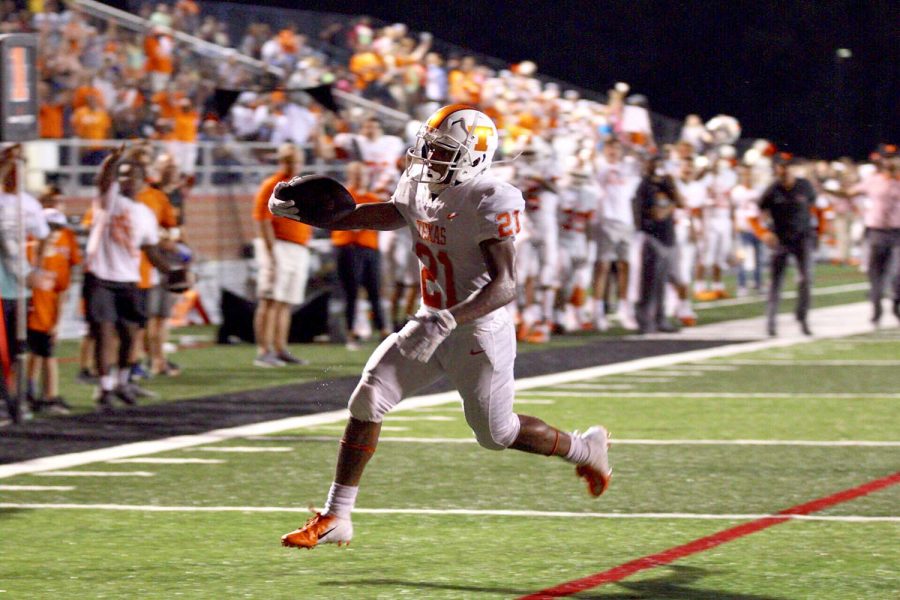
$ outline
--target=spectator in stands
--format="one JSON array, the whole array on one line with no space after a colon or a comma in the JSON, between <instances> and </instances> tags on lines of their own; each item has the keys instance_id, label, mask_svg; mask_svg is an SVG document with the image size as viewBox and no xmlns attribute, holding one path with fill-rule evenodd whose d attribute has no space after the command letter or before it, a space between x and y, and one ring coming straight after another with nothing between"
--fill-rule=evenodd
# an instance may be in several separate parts
<instances>
[{"instance_id":1,"label":"spectator in stands","mask_svg":"<svg viewBox=\"0 0 900 600\"><path fill-rule=\"evenodd\" d=\"M51 414L69 414L71 406L60 396L58 366L54 352L60 318L66 302L66 293L70 283L72 267L81 264L81 253L73 231L69 228L65 216L59 208L61 197L58 188L50 187L41 199L44 216L50 228L50 232L43 260L39 267L48 277L47 286L33 290L31 309L28 316L27 335L29 354L27 367L29 404L34 413L45 411ZM29 249L32 259L36 248L35 242L30 242ZM41 394L37 393L37 377L41 376Z\"/></svg>"},{"instance_id":2,"label":"spectator in stands","mask_svg":"<svg viewBox=\"0 0 900 600\"><path fill-rule=\"evenodd\" d=\"M307 245L312 233L311 227L290 219L273 216L268 208L268 201L277 184L291 179L301 171L303 164L302 154L292 144L283 144L277 151L279 170L263 182L257 193L253 210L253 218L256 222L258 235L254 241L254 248L257 265L257 307L254 319L254 327L258 352L253 364L259 367L267 368L293 364L307 364L305 360L300 359L291 354L287 346L291 323L292 307L303 303L309 268L309 250Z\"/></svg>"},{"instance_id":3,"label":"spectator in stands","mask_svg":"<svg viewBox=\"0 0 900 600\"><path fill-rule=\"evenodd\" d=\"M144 45L144 52L146 56L145 69L150 81L150 87L153 92L158 92L166 87L174 72L174 56L175 44L174 39L165 27L156 26L149 31L145 38Z\"/></svg>"},{"instance_id":4,"label":"spectator in stands","mask_svg":"<svg viewBox=\"0 0 900 600\"><path fill-rule=\"evenodd\" d=\"M65 137L65 122L66 104L64 100L64 94L60 92L53 92L49 84L45 81L39 81L38 86L38 96L40 100L39 115L39 134L41 138L50 139L59 139Z\"/></svg>"},{"instance_id":5,"label":"spectator in stands","mask_svg":"<svg viewBox=\"0 0 900 600\"><path fill-rule=\"evenodd\" d=\"M16 391L7 388L8 375L15 369L19 350L17 339L17 321L18 298L20 286L25 288L26 302L30 298L32 289L42 289L47 287L47 280L39 269L31 269L21 274L19 270L19 260L24 249L18 239L18 218L19 210L17 158L21 157L21 145L11 145L0 151L0 230L0 296L2 327L0 331L5 339L0 339L0 397L4 399L10 419L17 417ZM23 196L23 218L26 235L38 241L34 256L34 264L42 265L50 232L40 204L27 192Z\"/></svg>"},{"instance_id":6,"label":"spectator in stands","mask_svg":"<svg viewBox=\"0 0 900 600\"><path fill-rule=\"evenodd\" d=\"M380 288L380 254L378 248L378 232L371 230L356 230L340 231L336 230L331 233L332 243L337 251L337 269L345 300L345 318L347 337L347 348L354 351L359 349L359 338L355 328L357 312L357 300L359 287L364 287L372 311L374 328L384 335L388 334L382 312ZM367 184L367 170L363 163L355 161L347 164L347 177L346 186L358 204L370 203L382 201L379 196L368 191Z\"/></svg>"},{"instance_id":7,"label":"spectator in stands","mask_svg":"<svg viewBox=\"0 0 900 600\"><path fill-rule=\"evenodd\" d=\"M197 142L200 117L199 112L192 104L190 99L185 97L177 100L172 119L173 124L171 140L168 144L168 149L173 159L183 172L189 176L194 174L197 162L198 148Z\"/></svg>"},{"instance_id":8,"label":"spectator in stands","mask_svg":"<svg viewBox=\"0 0 900 600\"><path fill-rule=\"evenodd\" d=\"M72 117L73 130L76 136L90 142L81 148L81 164L87 166L94 166L99 165L106 153L105 147L101 142L110 138L112 130L112 122L108 113L102 106L97 96L91 94L84 97L86 104L75 110ZM83 174L81 178L83 185L87 185L92 179L92 174Z\"/></svg>"}]
</instances>

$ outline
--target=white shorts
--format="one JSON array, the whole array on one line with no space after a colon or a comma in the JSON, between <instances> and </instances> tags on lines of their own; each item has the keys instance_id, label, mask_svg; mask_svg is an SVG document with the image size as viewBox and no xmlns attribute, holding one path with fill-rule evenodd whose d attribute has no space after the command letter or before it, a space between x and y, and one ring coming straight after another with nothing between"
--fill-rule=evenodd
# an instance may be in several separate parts
<instances>
[{"instance_id":1,"label":"white shorts","mask_svg":"<svg viewBox=\"0 0 900 600\"><path fill-rule=\"evenodd\" d=\"M310 253L307 246L281 240L275 240L273 251L275 262L274 267L262 239L258 238L254 240L255 255L258 267L257 278L257 296L261 299L269 299L288 304L299 305L304 301L307 281L309 273Z\"/></svg>"},{"instance_id":2,"label":"white shorts","mask_svg":"<svg viewBox=\"0 0 900 600\"><path fill-rule=\"evenodd\" d=\"M732 226L730 220L717 220L708 222L705 232L704 242L703 265L708 268L714 266L718 266L722 270L729 268L729 261L732 251Z\"/></svg>"},{"instance_id":3,"label":"white shorts","mask_svg":"<svg viewBox=\"0 0 900 600\"><path fill-rule=\"evenodd\" d=\"M597 241L597 259L604 262L620 261L624 262L629 260L629 252L634 236L634 228L623 222L614 220L604 220L600 219L594 226L593 232Z\"/></svg>"},{"instance_id":4,"label":"white shorts","mask_svg":"<svg viewBox=\"0 0 900 600\"><path fill-rule=\"evenodd\" d=\"M382 342L368 360L359 383L351 396L349 404L351 415L360 421L381 422L385 414L401 401L445 375L459 392L462 399L465 417L480 444L487 448L499 450L510 446L518 436L520 426L518 418L513 411L514 391L513 369L516 351L515 331L508 311L504 308L496 311L474 323L459 327L440 345L428 364L402 357L397 347L398 334L392 334Z\"/></svg>"}]
</instances>

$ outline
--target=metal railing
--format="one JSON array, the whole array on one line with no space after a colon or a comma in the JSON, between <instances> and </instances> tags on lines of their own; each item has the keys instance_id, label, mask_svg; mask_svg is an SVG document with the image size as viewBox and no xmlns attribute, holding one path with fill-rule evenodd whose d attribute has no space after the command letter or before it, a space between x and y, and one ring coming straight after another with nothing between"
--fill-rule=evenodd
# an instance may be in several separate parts
<instances>
[{"instance_id":1,"label":"metal railing","mask_svg":"<svg viewBox=\"0 0 900 600\"><path fill-rule=\"evenodd\" d=\"M244 67L258 73L268 73L283 80L288 74L282 69L241 53L235 49L219 45L178 30L172 29L172 35L178 41L187 45L200 55L214 59L223 59L231 55ZM74 4L81 8L85 13L96 18L112 21L125 28L142 33L151 29L154 25L150 21L95 0L73 0ZM353 105L374 113L387 122L402 126L413 118L408 114L343 91L332 88L332 94L344 104Z\"/></svg>"},{"instance_id":2,"label":"metal railing","mask_svg":"<svg viewBox=\"0 0 900 600\"><path fill-rule=\"evenodd\" d=\"M61 139L45 139L27 143L24 145L27 160L26 179L28 189L37 190L47 183L54 183L60 186L65 195L73 197L89 196L95 192L93 180L98 171L98 165L106 151L121 146L124 140L87 140L76 138ZM193 169L183 164L177 165L182 172L194 174L194 193L217 193L227 189L231 193L255 193L260 182L272 173L277 146L269 143L257 142L228 142L200 141L195 144L197 160ZM311 145L300 147L307 159L301 172L324 174L340 178L345 170L345 161L326 161L314 155ZM150 141L155 153L171 152L173 143L165 141Z\"/></svg>"}]
</instances>

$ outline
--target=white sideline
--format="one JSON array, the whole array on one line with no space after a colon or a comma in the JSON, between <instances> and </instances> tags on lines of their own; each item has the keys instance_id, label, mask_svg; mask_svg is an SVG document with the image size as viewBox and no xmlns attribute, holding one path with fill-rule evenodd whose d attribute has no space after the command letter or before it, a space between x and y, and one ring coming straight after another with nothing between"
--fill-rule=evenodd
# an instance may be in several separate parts
<instances>
[{"instance_id":1,"label":"white sideline","mask_svg":"<svg viewBox=\"0 0 900 600\"><path fill-rule=\"evenodd\" d=\"M657 446L680 445L701 445L718 446L722 445L749 446L790 446L813 447L900 447L900 441L860 440L803 440L715 439L625 439L613 438L612 442L614 446L624 445ZM379 438L379 443L383 442L435 444L477 444L476 439L467 437L454 438L442 437L401 437L390 436ZM330 436L284 436L282 440L291 441L337 442L341 438Z\"/></svg>"},{"instance_id":2,"label":"white sideline","mask_svg":"<svg viewBox=\"0 0 900 600\"><path fill-rule=\"evenodd\" d=\"M791 398L848 399L893 399L900 398L900 393L827 393L805 392L761 392L757 393L723 392L682 392L678 391L660 392L606 392L602 391L590 392L564 391L539 391L527 392L529 398L581 397L590 398L601 397L624 398L748 398L752 399L773 398Z\"/></svg>"},{"instance_id":3,"label":"white sideline","mask_svg":"<svg viewBox=\"0 0 900 600\"><path fill-rule=\"evenodd\" d=\"M867 367L900 366L900 360L881 359L863 360L842 360L838 359L830 360L792 360L794 359L774 360L735 359L735 360L724 361L720 364L726 365L743 366L823 366L827 367L834 366L860 366Z\"/></svg>"},{"instance_id":4,"label":"white sideline","mask_svg":"<svg viewBox=\"0 0 900 600\"><path fill-rule=\"evenodd\" d=\"M219 459L180 458L166 458L144 457L139 457L135 458L129 458L112 460L107 462L113 464L120 464L124 463L133 464L224 464L226 461Z\"/></svg>"},{"instance_id":5,"label":"white sideline","mask_svg":"<svg viewBox=\"0 0 900 600\"><path fill-rule=\"evenodd\" d=\"M353 514L459 516L468 517L477 516L567 518L616 519L701 520L756 520L764 518L787 518L804 521L855 522L861 523L884 522L889 523L900 522L900 516L860 516L856 515L840 516L773 514L659 513L615 513L585 512L475 509L355 508ZM148 505L45 503L0 503L0 509L103 510L108 511L173 512L234 512L257 513L309 513L309 507L245 506L170 506Z\"/></svg>"},{"instance_id":6,"label":"white sideline","mask_svg":"<svg viewBox=\"0 0 900 600\"><path fill-rule=\"evenodd\" d=\"M154 477L156 473L144 471L123 471L119 472L109 471L68 471L57 470L46 472L39 472L35 475L42 476L67 477Z\"/></svg>"},{"instance_id":7,"label":"white sideline","mask_svg":"<svg viewBox=\"0 0 900 600\"><path fill-rule=\"evenodd\" d=\"M75 489L75 486L53 486L31 485L0 485L0 491L71 491Z\"/></svg>"},{"instance_id":8,"label":"white sideline","mask_svg":"<svg viewBox=\"0 0 900 600\"><path fill-rule=\"evenodd\" d=\"M783 348L832 337L837 338L871 332L871 327L867 319L869 303L856 303L813 310L813 315L828 318L830 333L811 338L800 335L787 335L782 337L643 358L624 362L520 379L515 383L518 391L685 363L693 362L775 348ZM346 420L350 413L347 409L282 419L216 430L200 434L176 436L158 440L126 444L107 448L40 458L0 466L0 478L72 467L98 462L139 456L214 443L241 437L270 434L303 427L328 424ZM451 391L406 399L394 411L399 411L439 405L458 401L458 392Z\"/></svg>"}]
</instances>

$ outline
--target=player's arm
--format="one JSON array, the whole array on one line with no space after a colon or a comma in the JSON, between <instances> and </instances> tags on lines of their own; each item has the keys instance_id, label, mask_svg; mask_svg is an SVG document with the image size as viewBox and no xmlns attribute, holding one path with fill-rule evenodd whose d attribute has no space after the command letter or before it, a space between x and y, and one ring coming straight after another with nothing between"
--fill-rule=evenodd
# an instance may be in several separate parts
<instances>
[{"instance_id":1,"label":"player's arm","mask_svg":"<svg viewBox=\"0 0 900 600\"><path fill-rule=\"evenodd\" d=\"M480 248L491 279L489 283L465 300L448 309L453 316L458 326L472 321L510 303L516 296L515 248L512 238L504 239L491 239L481 242Z\"/></svg>"},{"instance_id":2,"label":"player's arm","mask_svg":"<svg viewBox=\"0 0 900 600\"><path fill-rule=\"evenodd\" d=\"M108 156L101 163L99 172L96 182L99 189L101 206L103 208L107 208L108 202L108 194L112 186L116 179L119 161L125 149L124 145L112 150Z\"/></svg>"},{"instance_id":3,"label":"player's arm","mask_svg":"<svg viewBox=\"0 0 900 600\"><path fill-rule=\"evenodd\" d=\"M383 231L399 229L406 224L402 215L392 202L376 202L357 205L355 209L346 216L328 225L326 229L337 230L371 229Z\"/></svg>"},{"instance_id":4,"label":"player's arm","mask_svg":"<svg viewBox=\"0 0 900 600\"><path fill-rule=\"evenodd\" d=\"M168 260L165 258L158 244L145 244L140 248L146 255L151 264L162 273L167 274L172 271L172 267Z\"/></svg>"},{"instance_id":5,"label":"player's arm","mask_svg":"<svg viewBox=\"0 0 900 600\"><path fill-rule=\"evenodd\" d=\"M758 215L749 217L748 221L756 236L770 248L775 248L778 244L778 237L762 223L771 221L771 214L768 208L771 202L771 187L763 195L760 202Z\"/></svg>"}]
</instances>

